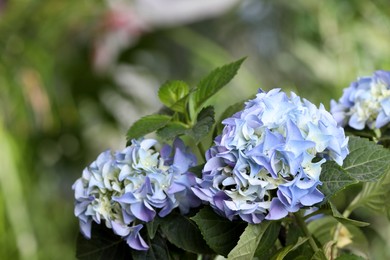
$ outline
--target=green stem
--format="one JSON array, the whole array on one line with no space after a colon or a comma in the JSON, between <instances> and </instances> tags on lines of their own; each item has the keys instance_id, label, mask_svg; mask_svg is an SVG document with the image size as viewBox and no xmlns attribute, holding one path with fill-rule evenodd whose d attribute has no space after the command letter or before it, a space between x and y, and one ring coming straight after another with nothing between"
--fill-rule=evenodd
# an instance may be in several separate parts
<instances>
[{"instance_id":1,"label":"green stem","mask_svg":"<svg viewBox=\"0 0 390 260\"><path fill-rule=\"evenodd\" d=\"M295 213L294 214L295 218L298 225L302 230L308 239L308 241L310 245L314 252L314 253L318 251L319 249L315 241L312 236L312 235L308 229L306 224L300 212L299 211Z\"/></svg>"},{"instance_id":2,"label":"green stem","mask_svg":"<svg viewBox=\"0 0 390 260\"><path fill-rule=\"evenodd\" d=\"M334 259L336 258L338 253L337 242L339 239L341 229L343 225L339 222L336 227L333 237L332 254L332 259ZM344 211L342 215L344 216L342 217L348 218L352 211L358 207L358 203L360 199L361 195L361 193L359 193L353 200L349 205Z\"/></svg>"},{"instance_id":3,"label":"green stem","mask_svg":"<svg viewBox=\"0 0 390 260\"><path fill-rule=\"evenodd\" d=\"M189 116L189 112L188 111L184 113L185 121L185 123L186 125L191 124L191 120Z\"/></svg>"}]
</instances>

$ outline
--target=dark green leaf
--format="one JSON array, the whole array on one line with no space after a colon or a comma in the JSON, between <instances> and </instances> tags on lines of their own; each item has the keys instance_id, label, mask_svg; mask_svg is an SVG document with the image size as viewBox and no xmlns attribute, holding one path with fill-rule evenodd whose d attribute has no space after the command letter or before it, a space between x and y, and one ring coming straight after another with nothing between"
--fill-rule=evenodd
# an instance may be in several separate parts
<instances>
[{"instance_id":1,"label":"dark green leaf","mask_svg":"<svg viewBox=\"0 0 390 260\"><path fill-rule=\"evenodd\" d=\"M161 219L161 229L169 241L177 247L193 253L206 254L213 253L203 238L201 233L195 222L186 217L175 213L171 213L170 215Z\"/></svg>"},{"instance_id":2,"label":"dark green leaf","mask_svg":"<svg viewBox=\"0 0 390 260\"><path fill-rule=\"evenodd\" d=\"M283 234L283 233L279 235L279 240L281 237L281 235L285 236L285 238L285 240L281 240L284 242L282 246L294 245L297 243L300 238L305 236L305 235L301 227L300 227L295 223L291 223L291 224L287 226L286 230L287 234L285 235ZM313 250L309 244L310 243L304 243L303 245L288 254L288 259L300 260L304 260L309 259L313 256ZM271 256L275 254L275 252L271 255ZM272 257L268 257L269 260ZM284 227L283 227L282 231L283 231Z\"/></svg>"},{"instance_id":3,"label":"dark green leaf","mask_svg":"<svg viewBox=\"0 0 390 260\"><path fill-rule=\"evenodd\" d=\"M172 259L168 248L166 242L161 236L157 234L153 240L151 240L151 244L149 249L146 251L142 251L132 250L132 256L134 260L142 260L146 259L155 260L168 260Z\"/></svg>"},{"instance_id":4,"label":"dark green leaf","mask_svg":"<svg viewBox=\"0 0 390 260\"><path fill-rule=\"evenodd\" d=\"M345 159L343 164L343 168L354 178L359 181L366 182L370 182L378 180L381 176L389 170L390 166L390 151L375 143L364 138L357 137L351 136L349 142L349 147L350 153Z\"/></svg>"},{"instance_id":5,"label":"dark green leaf","mask_svg":"<svg viewBox=\"0 0 390 260\"><path fill-rule=\"evenodd\" d=\"M270 225L266 230L260 241L260 242L256 250L255 255L260 259L264 259L269 257L265 257L270 255L272 248L275 243L275 242L278 237L281 226L280 222L273 221Z\"/></svg>"},{"instance_id":6,"label":"dark green leaf","mask_svg":"<svg viewBox=\"0 0 390 260\"><path fill-rule=\"evenodd\" d=\"M231 81L231 80L236 74L238 70L243 62L245 58L244 58L234 62L221 67L214 70L208 75L200 81L194 94L195 108L198 109L212 96L215 94L227 84Z\"/></svg>"},{"instance_id":7,"label":"dark green leaf","mask_svg":"<svg viewBox=\"0 0 390 260\"><path fill-rule=\"evenodd\" d=\"M186 133L186 131L189 129L185 125L179 122L170 122L163 127L157 130L157 132L156 132L159 137L166 140L172 140L176 137Z\"/></svg>"},{"instance_id":8,"label":"dark green leaf","mask_svg":"<svg viewBox=\"0 0 390 260\"><path fill-rule=\"evenodd\" d=\"M249 224L244 231L241 236L238 242L236 247L234 247L232 251L228 254L228 259L252 259L255 253L261 239L271 222L269 221L264 221L259 224Z\"/></svg>"},{"instance_id":9,"label":"dark green leaf","mask_svg":"<svg viewBox=\"0 0 390 260\"><path fill-rule=\"evenodd\" d=\"M212 209L207 207L202 209L192 218L196 223L201 231L202 234L207 243L217 254L222 255L226 257L231 250L235 247L239 239L241 234L244 230L247 224L240 222L232 222L225 218L218 216Z\"/></svg>"},{"instance_id":10,"label":"dark green leaf","mask_svg":"<svg viewBox=\"0 0 390 260\"><path fill-rule=\"evenodd\" d=\"M146 226L149 238L152 239L154 238L159 227L161 222L161 219L159 217L155 217L153 221L146 223Z\"/></svg>"},{"instance_id":11,"label":"dark green leaf","mask_svg":"<svg viewBox=\"0 0 390 260\"><path fill-rule=\"evenodd\" d=\"M159 92L158 90L158 95L162 103L175 111L180 112L185 112L185 107L179 106L174 106L175 104L189 93L189 88L187 84L185 82L181 81L168 81L160 87Z\"/></svg>"},{"instance_id":12,"label":"dark green leaf","mask_svg":"<svg viewBox=\"0 0 390 260\"><path fill-rule=\"evenodd\" d=\"M350 224L355 226L362 227L370 225L370 223L354 220L344 217L330 201L329 204L331 208L333 215L333 217L341 223L344 224Z\"/></svg>"},{"instance_id":13,"label":"dark green leaf","mask_svg":"<svg viewBox=\"0 0 390 260\"><path fill-rule=\"evenodd\" d=\"M309 238L304 238L300 237L297 242L293 245L289 245L285 247L284 247L275 254L272 258L272 260L280 260L284 259L287 255L287 254L296 249L300 246L304 244L308 239Z\"/></svg>"},{"instance_id":14,"label":"dark green leaf","mask_svg":"<svg viewBox=\"0 0 390 260\"><path fill-rule=\"evenodd\" d=\"M125 241L120 237L114 234L112 230L107 228L103 225L98 225L93 222L92 229L92 234L91 239L86 239L83 235L79 234L77 239L76 256L78 259L89 260L101 259L114 260L127 259L131 258L131 249Z\"/></svg>"},{"instance_id":15,"label":"dark green leaf","mask_svg":"<svg viewBox=\"0 0 390 260\"><path fill-rule=\"evenodd\" d=\"M363 258L363 257L351 254L344 254L340 255L340 256L335 259L337 260L365 260L365 258Z\"/></svg>"},{"instance_id":16,"label":"dark green leaf","mask_svg":"<svg viewBox=\"0 0 390 260\"><path fill-rule=\"evenodd\" d=\"M322 184L319 188L325 196L326 201L338 192L342 190L346 187L350 185L354 184L358 182L353 178L343 169L333 161L328 161L322 165L322 169L320 177Z\"/></svg>"},{"instance_id":17,"label":"dark green leaf","mask_svg":"<svg viewBox=\"0 0 390 260\"><path fill-rule=\"evenodd\" d=\"M187 134L193 137L196 143L197 143L204 137L208 134L209 134L213 126L215 121L214 118L215 112L214 114L214 109L211 105L207 107L203 108L200 112L197 117L197 121L193 128L187 131Z\"/></svg>"},{"instance_id":18,"label":"dark green leaf","mask_svg":"<svg viewBox=\"0 0 390 260\"><path fill-rule=\"evenodd\" d=\"M170 248L170 255L173 260L198 260L198 254L196 254L189 252L177 248L176 247L174 251L172 248L172 244Z\"/></svg>"},{"instance_id":19,"label":"dark green leaf","mask_svg":"<svg viewBox=\"0 0 390 260\"><path fill-rule=\"evenodd\" d=\"M199 178L203 177L202 176L202 172L205 164L201 164L190 168L188 171L189 172L193 173Z\"/></svg>"},{"instance_id":20,"label":"dark green leaf","mask_svg":"<svg viewBox=\"0 0 390 260\"><path fill-rule=\"evenodd\" d=\"M133 139L136 139L142 137L147 134L157 130L163 127L171 120L171 116L155 114L154 115L150 115L143 117L134 123L129 129L127 133L127 140L130 141Z\"/></svg>"},{"instance_id":21,"label":"dark green leaf","mask_svg":"<svg viewBox=\"0 0 390 260\"><path fill-rule=\"evenodd\" d=\"M165 115L172 116L176 113L169 108L165 106L161 106L163 107L159 107L161 108L155 113L153 114Z\"/></svg>"}]
</instances>

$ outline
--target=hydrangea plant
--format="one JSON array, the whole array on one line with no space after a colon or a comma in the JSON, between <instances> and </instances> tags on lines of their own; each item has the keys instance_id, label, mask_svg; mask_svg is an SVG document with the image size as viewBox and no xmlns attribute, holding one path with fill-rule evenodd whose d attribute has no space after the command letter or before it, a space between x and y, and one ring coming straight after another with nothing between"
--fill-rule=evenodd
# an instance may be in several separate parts
<instances>
[{"instance_id":1,"label":"hydrangea plant","mask_svg":"<svg viewBox=\"0 0 390 260\"><path fill-rule=\"evenodd\" d=\"M290 98L278 88L266 93L262 91L254 99L247 102L245 109L222 121L225 126L221 135L215 139L215 145L207 151L205 165L202 178L198 179L199 187L193 189L197 196L208 203L220 214L232 220L237 216L250 223L260 223L263 219L274 220L283 218L290 212L296 212L304 206L311 206L322 201L325 196L317 189L320 184L321 165L328 160L335 160L340 166L348 153L347 143L349 139L344 136L344 131L322 105L318 108L307 100L302 100L292 92Z\"/></svg>"},{"instance_id":2,"label":"hydrangea plant","mask_svg":"<svg viewBox=\"0 0 390 260\"><path fill-rule=\"evenodd\" d=\"M339 103L332 101L333 117L322 105L318 106L292 92L289 96L280 89L273 89L267 92L260 90L255 98L229 106L217 121L210 99L234 77L242 63L242 59L214 70L192 88L183 81L168 81L160 87L158 95L164 107L159 112L139 119L128 129L126 149L116 152L105 151L87 168L73 186L75 193L75 214L79 219L81 233L77 243L77 257L81 259L107 258L116 259L211 259L222 256L232 259L297 259L335 259L340 256L370 258L370 253L354 240L365 235L359 230L370 223L349 219L350 214L358 207L390 215L390 207L385 198L390 195L390 151L372 140L345 134L343 127L347 123L356 129L371 128L385 128L389 122L389 74L380 70L373 77L361 79L346 89ZM359 192L341 211L331 202L335 195L348 193L352 184ZM389 133L383 130L382 137ZM160 140L168 144L161 146ZM147 137L151 132L156 136Z\"/></svg>"},{"instance_id":3,"label":"hydrangea plant","mask_svg":"<svg viewBox=\"0 0 390 260\"><path fill-rule=\"evenodd\" d=\"M99 224L103 221L107 227L113 229L114 233L124 238L130 247L137 250L148 250L148 246L139 233L144 223L152 221L157 213L161 218L167 215L175 208L179 208L182 214L188 213L190 208L199 206L200 201L193 193L190 188L195 185L195 175L187 171L190 167L196 165L196 157L188 149L180 139L175 140L172 147L168 145L163 146L159 153L156 148L157 141L153 139L144 139L142 140L133 140L131 145L123 150L112 153L108 151L101 153L93 163L83 171L82 177L75 182L73 186L76 201L75 214L79 219L81 231L85 237L91 238L91 231L92 221Z\"/></svg>"},{"instance_id":4,"label":"hydrangea plant","mask_svg":"<svg viewBox=\"0 0 390 260\"><path fill-rule=\"evenodd\" d=\"M339 124L343 126L347 125L354 129L361 130L365 128L374 129L378 129L387 125L390 121L390 71L376 71L372 76L359 78L348 87L344 91L342 96L337 103L334 99L331 102L331 112Z\"/></svg>"}]
</instances>

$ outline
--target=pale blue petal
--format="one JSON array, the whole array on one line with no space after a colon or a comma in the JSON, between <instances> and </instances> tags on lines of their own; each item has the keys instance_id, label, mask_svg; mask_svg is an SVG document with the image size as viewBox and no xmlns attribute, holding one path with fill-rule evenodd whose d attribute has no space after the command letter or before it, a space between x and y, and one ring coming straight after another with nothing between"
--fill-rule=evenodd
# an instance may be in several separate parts
<instances>
[{"instance_id":1,"label":"pale blue petal","mask_svg":"<svg viewBox=\"0 0 390 260\"><path fill-rule=\"evenodd\" d=\"M275 198L274 198L271 203L270 209L269 212L265 218L265 219L270 220L278 220L283 218L287 216L288 215L288 211L286 210L284 205L281 203L279 199Z\"/></svg>"},{"instance_id":2,"label":"pale blue petal","mask_svg":"<svg viewBox=\"0 0 390 260\"><path fill-rule=\"evenodd\" d=\"M128 236L126 240L128 245L135 250L144 251L148 250L149 248L148 244L146 243L139 233L140 230L142 229L143 225L139 224L140 225L133 226L129 236Z\"/></svg>"},{"instance_id":3,"label":"pale blue petal","mask_svg":"<svg viewBox=\"0 0 390 260\"><path fill-rule=\"evenodd\" d=\"M155 217L156 213L154 209L146 202L138 202L130 205L130 209L132 214L137 218L143 221L147 222L151 221Z\"/></svg>"}]
</instances>

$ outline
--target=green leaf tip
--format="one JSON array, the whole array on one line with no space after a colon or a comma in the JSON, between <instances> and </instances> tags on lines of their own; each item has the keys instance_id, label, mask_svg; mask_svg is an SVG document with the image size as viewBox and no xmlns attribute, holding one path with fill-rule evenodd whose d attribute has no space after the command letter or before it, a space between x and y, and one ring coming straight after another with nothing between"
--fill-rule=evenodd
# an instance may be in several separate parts
<instances>
[{"instance_id":1,"label":"green leaf tip","mask_svg":"<svg viewBox=\"0 0 390 260\"><path fill-rule=\"evenodd\" d=\"M351 224L358 227L364 227L370 225L370 223L350 219L342 215L333 204L333 203L328 202L331 208L333 216L339 222L343 224Z\"/></svg>"},{"instance_id":2,"label":"green leaf tip","mask_svg":"<svg viewBox=\"0 0 390 260\"><path fill-rule=\"evenodd\" d=\"M193 99L197 110L201 108L204 103L221 89L228 83L233 79L241 65L246 58L243 58L231 63L215 69L200 81L195 92L194 91Z\"/></svg>"},{"instance_id":3,"label":"green leaf tip","mask_svg":"<svg viewBox=\"0 0 390 260\"><path fill-rule=\"evenodd\" d=\"M171 120L171 116L156 114L152 114L154 115L150 115L143 117L134 123L129 129L127 133L127 138L128 142L132 140L132 139L136 139L142 137L147 134L157 130L163 127Z\"/></svg>"}]
</instances>

